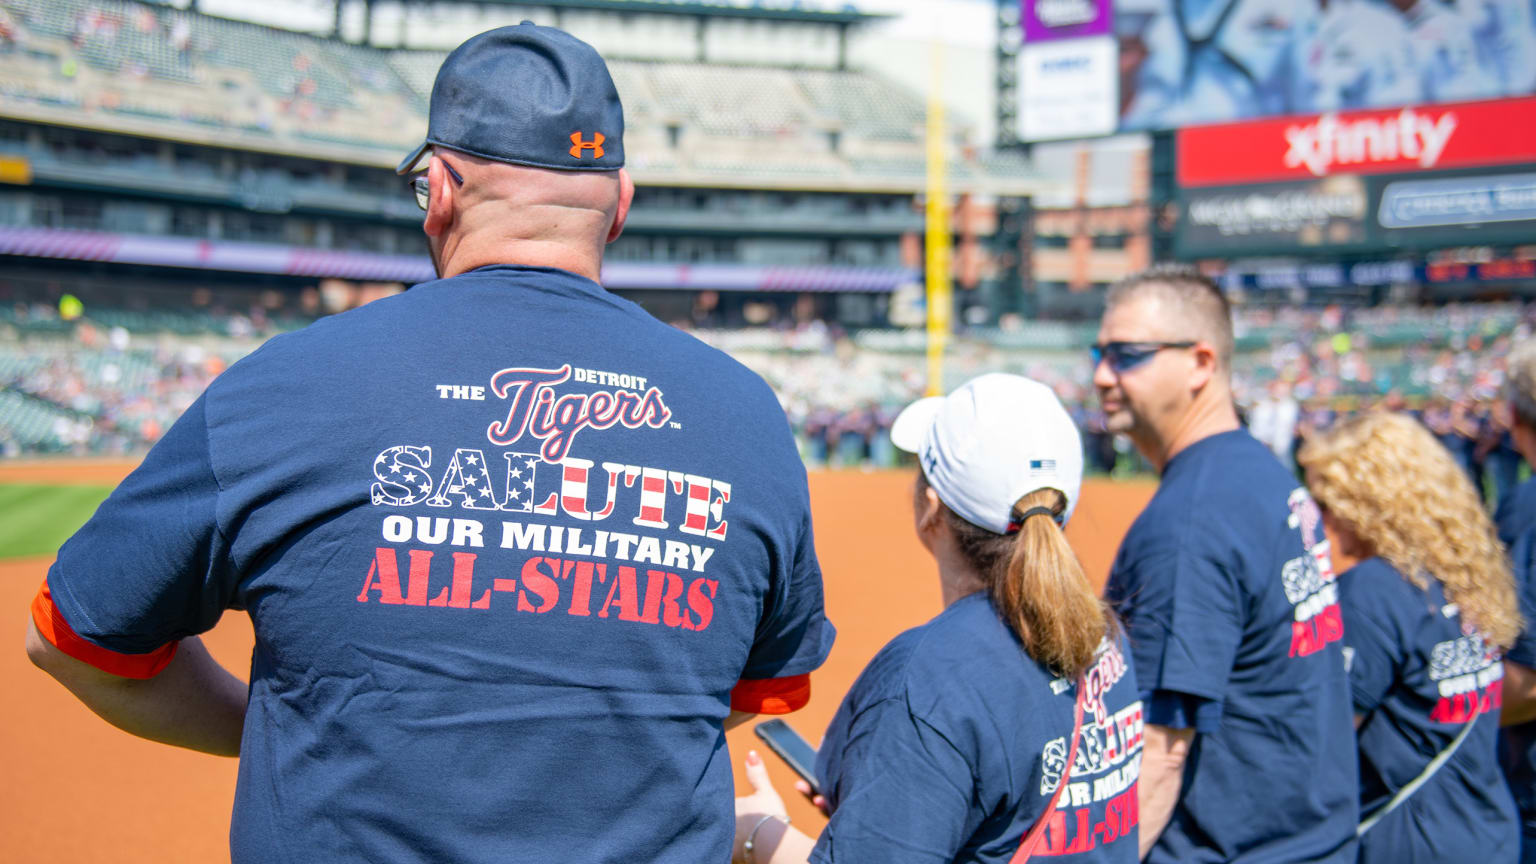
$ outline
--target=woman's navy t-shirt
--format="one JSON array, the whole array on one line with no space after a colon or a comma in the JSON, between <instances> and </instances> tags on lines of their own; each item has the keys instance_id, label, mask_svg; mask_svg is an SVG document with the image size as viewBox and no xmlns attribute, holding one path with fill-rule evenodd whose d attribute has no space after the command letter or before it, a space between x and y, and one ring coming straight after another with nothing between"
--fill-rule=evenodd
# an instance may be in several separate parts
<instances>
[{"instance_id":1,"label":"woman's navy t-shirt","mask_svg":"<svg viewBox=\"0 0 1536 864\"><path fill-rule=\"evenodd\" d=\"M833 814L810 859L817 864L860 862L1007 862L1045 809L1060 780L1072 727L1076 686L1042 669L1024 653L1018 637L1005 625L984 591L958 600L936 618L897 637L877 654L845 697L821 744L816 769ZM1090 673L1077 761L1035 855L1070 856L1072 861L1131 864L1137 860L1138 780L1142 745L1141 705L1129 657L1106 640Z\"/></svg>"},{"instance_id":2,"label":"woman's navy t-shirt","mask_svg":"<svg viewBox=\"0 0 1536 864\"><path fill-rule=\"evenodd\" d=\"M1364 718L1358 730L1362 814L1368 817L1421 772L1474 717L1480 718L1452 757L1427 782L1361 838L1360 862L1448 861L1469 859L1474 853L1479 864L1497 864L1518 860L1519 836L1514 803L1500 773L1496 743L1503 669L1498 652L1487 648L1479 634L1466 632L1455 604L1448 604L1438 582L1431 580L1425 590L1410 583L1387 561L1372 557L1340 576L1351 688L1356 712Z\"/></svg>"},{"instance_id":3,"label":"woman's navy t-shirt","mask_svg":"<svg viewBox=\"0 0 1536 864\"><path fill-rule=\"evenodd\" d=\"M1198 730L1184 772L1179 802L1147 860L1154 862L1354 861L1358 802L1356 759L1336 588L1317 506L1264 445L1242 430L1207 437L1177 454L1164 469L1159 489L1121 545L1105 594L1122 613L1151 725Z\"/></svg>"}]
</instances>

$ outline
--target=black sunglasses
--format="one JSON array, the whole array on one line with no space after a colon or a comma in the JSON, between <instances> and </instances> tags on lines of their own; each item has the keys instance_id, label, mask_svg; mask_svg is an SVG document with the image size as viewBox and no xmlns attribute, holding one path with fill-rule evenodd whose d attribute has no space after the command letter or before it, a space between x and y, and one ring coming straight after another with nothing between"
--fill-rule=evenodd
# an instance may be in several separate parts
<instances>
[{"instance_id":1,"label":"black sunglasses","mask_svg":"<svg viewBox=\"0 0 1536 864\"><path fill-rule=\"evenodd\" d=\"M1133 342L1113 341L1091 345L1090 352L1093 366L1095 370L1101 362L1108 361L1111 370L1117 374L1123 373L1140 366L1162 350L1190 348L1196 345L1196 341L1157 342L1159 341Z\"/></svg>"},{"instance_id":2,"label":"black sunglasses","mask_svg":"<svg viewBox=\"0 0 1536 864\"><path fill-rule=\"evenodd\" d=\"M421 210L427 211L430 200L430 185L427 171L423 170L409 178L407 183L414 193L416 202ZM455 170L451 164L439 156L440 160L451 177L458 186L462 187L464 182L462 176Z\"/></svg>"}]
</instances>

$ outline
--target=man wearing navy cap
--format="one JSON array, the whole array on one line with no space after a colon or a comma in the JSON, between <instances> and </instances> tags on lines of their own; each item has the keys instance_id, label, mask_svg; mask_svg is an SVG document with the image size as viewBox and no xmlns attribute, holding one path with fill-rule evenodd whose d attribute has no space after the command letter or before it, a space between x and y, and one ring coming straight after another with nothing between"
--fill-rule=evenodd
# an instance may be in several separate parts
<instances>
[{"instance_id":1,"label":"man wearing navy cap","mask_svg":"<svg viewBox=\"0 0 1536 864\"><path fill-rule=\"evenodd\" d=\"M526 24L476 35L447 57L434 84L427 140L399 166L411 179L439 279L273 340L220 376L60 553L33 605L28 654L105 719L144 738L242 758L230 836L233 861L725 861L735 824L724 728L748 714L792 712L809 699L808 675L831 650L803 471L775 394L743 366L605 291L598 283L605 244L620 235L634 190L624 166L622 107L603 61L589 46L560 31ZM198 639L229 608L249 611L256 636L249 689L212 662Z\"/></svg>"}]
</instances>

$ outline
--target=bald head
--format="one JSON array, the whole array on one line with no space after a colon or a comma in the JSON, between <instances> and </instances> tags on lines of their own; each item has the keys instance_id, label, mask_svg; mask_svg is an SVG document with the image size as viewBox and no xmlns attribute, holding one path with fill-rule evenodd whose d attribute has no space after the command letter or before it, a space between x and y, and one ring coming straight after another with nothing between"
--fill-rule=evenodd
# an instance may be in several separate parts
<instances>
[{"instance_id":1,"label":"bald head","mask_svg":"<svg viewBox=\"0 0 1536 864\"><path fill-rule=\"evenodd\" d=\"M439 147L429 167L431 197L424 226L440 273L446 276L491 263L557 267L597 279L605 246L620 235L633 194L633 185L625 171L569 171L521 166ZM453 181L444 164L451 165L463 179L463 184Z\"/></svg>"},{"instance_id":2,"label":"bald head","mask_svg":"<svg viewBox=\"0 0 1536 864\"><path fill-rule=\"evenodd\" d=\"M1180 264L1159 264L1125 278L1111 286L1106 297L1106 312L1134 301L1148 318L1144 323L1152 331L1151 335L1165 341L1203 341L1213 346L1222 374L1230 374L1234 343L1230 305L1216 284L1193 267Z\"/></svg>"},{"instance_id":3,"label":"bald head","mask_svg":"<svg viewBox=\"0 0 1536 864\"><path fill-rule=\"evenodd\" d=\"M589 234L596 243L604 241L619 206L622 184L620 172L564 171L515 165L444 149L443 156L453 162L467 182L458 191L466 229L491 228L503 234L542 239L576 239Z\"/></svg>"}]
</instances>

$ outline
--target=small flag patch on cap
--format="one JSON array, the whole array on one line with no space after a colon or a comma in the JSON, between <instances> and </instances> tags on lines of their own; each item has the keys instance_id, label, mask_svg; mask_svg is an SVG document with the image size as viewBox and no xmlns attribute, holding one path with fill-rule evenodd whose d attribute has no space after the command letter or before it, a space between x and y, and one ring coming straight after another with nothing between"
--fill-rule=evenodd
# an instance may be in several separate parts
<instances>
[{"instance_id":1,"label":"small flag patch on cap","mask_svg":"<svg viewBox=\"0 0 1536 864\"><path fill-rule=\"evenodd\" d=\"M1029 461L1029 469L1032 474L1054 474L1057 469L1057 464L1055 459L1038 459Z\"/></svg>"}]
</instances>

